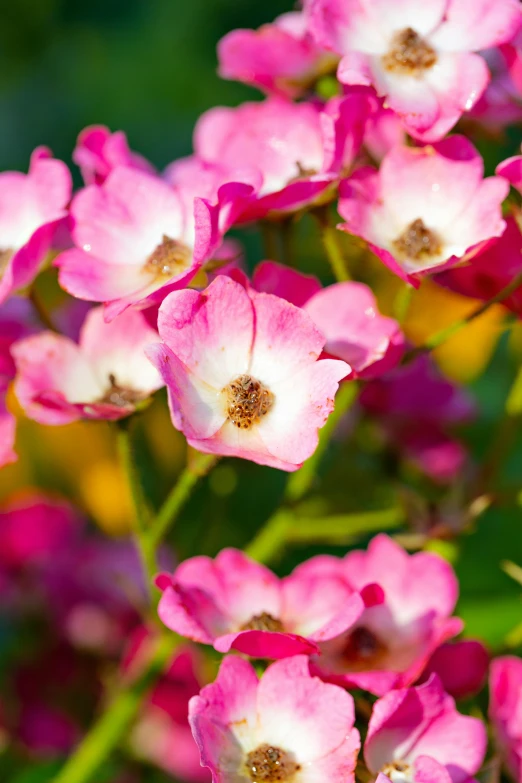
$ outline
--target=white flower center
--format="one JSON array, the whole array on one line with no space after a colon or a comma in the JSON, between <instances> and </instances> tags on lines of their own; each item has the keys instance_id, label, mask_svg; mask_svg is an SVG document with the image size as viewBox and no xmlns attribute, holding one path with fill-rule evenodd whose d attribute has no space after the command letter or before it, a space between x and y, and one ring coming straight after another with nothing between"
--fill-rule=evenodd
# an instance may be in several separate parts
<instances>
[{"instance_id":1,"label":"white flower center","mask_svg":"<svg viewBox=\"0 0 522 783\"><path fill-rule=\"evenodd\" d=\"M419 77L426 70L430 69L436 63L437 57L435 50L412 28L408 27L396 33L393 38L391 48L382 58L382 62L385 69L390 72Z\"/></svg>"},{"instance_id":2,"label":"white flower center","mask_svg":"<svg viewBox=\"0 0 522 783\"><path fill-rule=\"evenodd\" d=\"M435 232L426 227L422 219L418 218L407 227L399 237L392 242L393 251L400 260L408 260L422 264L431 259L440 255L442 251L442 244L441 240Z\"/></svg>"},{"instance_id":3,"label":"white flower center","mask_svg":"<svg viewBox=\"0 0 522 783\"><path fill-rule=\"evenodd\" d=\"M162 241L148 257L143 268L144 272L151 275L156 280L169 279L185 271L190 266L192 253L189 247L182 242L163 235Z\"/></svg>"},{"instance_id":4,"label":"white flower center","mask_svg":"<svg viewBox=\"0 0 522 783\"><path fill-rule=\"evenodd\" d=\"M300 765L296 763L294 756L290 753L277 747L264 743L254 750L247 754L245 763L247 774L253 783L278 783L283 781L289 782L300 769Z\"/></svg>"},{"instance_id":5,"label":"white flower center","mask_svg":"<svg viewBox=\"0 0 522 783\"><path fill-rule=\"evenodd\" d=\"M240 376L227 385L222 391L225 398L225 402L228 418L238 429L250 429L268 413L274 402L274 396L272 392L256 379L249 375L245 374Z\"/></svg>"}]
</instances>

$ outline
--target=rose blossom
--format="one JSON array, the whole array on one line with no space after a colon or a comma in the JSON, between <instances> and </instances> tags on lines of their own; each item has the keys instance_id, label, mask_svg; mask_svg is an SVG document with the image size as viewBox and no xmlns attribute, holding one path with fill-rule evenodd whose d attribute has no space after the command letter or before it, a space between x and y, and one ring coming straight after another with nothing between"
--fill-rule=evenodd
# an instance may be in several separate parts
<instances>
[{"instance_id":1,"label":"rose blossom","mask_svg":"<svg viewBox=\"0 0 522 783\"><path fill-rule=\"evenodd\" d=\"M106 319L111 320L131 305L145 307L162 300L168 291L185 286L195 275L203 262L209 259L220 243L220 196L228 205L237 192L241 196L246 186L237 185L218 193L217 203L211 203L203 198L194 198L193 188L185 192L144 171L120 166L112 170L102 185L91 184L76 194L71 206L72 236L77 248L64 251L56 260L61 287L77 298L106 303Z\"/></svg>"},{"instance_id":2,"label":"rose blossom","mask_svg":"<svg viewBox=\"0 0 522 783\"><path fill-rule=\"evenodd\" d=\"M160 373L167 386L172 419L175 427L183 432L192 446L203 452L238 456L285 470L296 470L315 450L318 440L318 431L333 408L338 382L350 372L349 366L339 360L317 360L324 346L324 339L306 313L277 296L247 291L240 283L220 275L202 292L190 290L170 294L159 309L158 328L163 343L149 347L147 354Z\"/></svg>"},{"instance_id":3,"label":"rose blossom","mask_svg":"<svg viewBox=\"0 0 522 783\"><path fill-rule=\"evenodd\" d=\"M326 684L309 674L307 657L297 656L271 664L259 681L253 667L244 660L230 655L223 660L217 680L204 688L198 696L192 698L189 705L189 720L201 754L201 763L211 769L213 783L272 781L286 781L294 783L312 783L329 780L333 783L353 783L360 737L354 726L354 705L352 696L337 686Z\"/></svg>"},{"instance_id":4,"label":"rose blossom","mask_svg":"<svg viewBox=\"0 0 522 783\"><path fill-rule=\"evenodd\" d=\"M357 170L352 176L341 183L339 213L347 222L338 227L367 240L370 248L392 272L418 288L421 276L456 264L476 254L488 240L501 235L505 227L500 206L508 191L507 182L499 177L483 178L484 166L481 156L464 136L452 136L439 143L419 148L400 146L394 148L384 157L379 171L366 167Z\"/></svg>"},{"instance_id":5,"label":"rose blossom","mask_svg":"<svg viewBox=\"0 0 522 783\"><path fill-rule=\"evenodd\" d=\"M148 397L163 385L161 379L145 357L144 348L157 338L157 332L148 325L141 312L129 310L110 324L105 323L102 308L95 308L89 312L84 322L78 344L67 337L48 332L43 332L20 341L11 348L18 372L14 391L27 415L42 424L61 425L83 418L116 420L133 413L138 403Z\"/></svg>"},{"instance_id":6,"label":"rose blossom","mask_svg":"<svg viewBox=\"0 0 522 783\"><path fill-rule=\"evenodd\" d=\"M104 125L93 125L87 127L79 134L76 145L71 158L80 168L84 181L87 185L95 183L99 185L103 183L111 171L119 166L137 169L153 173L155 169L144 157L130 150L125 133L121 131L112 132Z\"/></svg>"},{"instance_id":7,"label":"rose blossom","mask_svg":"<svg viewBox=\"0 0 522 783\"><path fill-rule=\"evenodd\" d=\"M410 555L383 533L371 540L367 551L352 551L342 559L327 555L315 557L295 569L297 575L337 574L346 580L352 590L359 592L371 585L376 585L383 590L384 600L366 608L353 627L338 637L320 644L320 655L312 658L315 670L324 678L351 687L359 687L381 696L391 688L403 687L416 681L433 653L444 641L460 632L463 622L451 615L457 599L458 584L451 566L440 557L432 553L421 552Z\"/></svg>"},{"instance_id":8,"label":"rose blossom","mask_svg":"<svg viewBox=\"0 0 522 783\"><path fill-rule=\"evenodd\" d=\"M522 660L514 656L503 656L492 660L489 683L490 695L489 715L495 729L497 745L510 773L516 781L522 781Z\"/></svg>"},{"instance_id":9,"label":"rose blossom","mask_svg":"<svg viewBox=\"0 0 522 783\"><path fill-rule=\"evenodd\" d=\"M0 303L4 302L14 292L31 284L36 276L39 268L50 248L58 222L66 216L66 206L70 198L72 185L70 172L63 162L52 159L50 150L39 146L32 154L28 174L7 171L0 173Z\"/></svg>"},{"instance_id":10,"label":"rose blossom","mask_svg":"<svg viewBox=\"0 0 522 783\"><path fill-rule=\"evenodd\" d=\"M243 182L245 172L258 172L261 182L255 196L240 215L243 222L290 213L328 198L340 172L350 167L361 146L366 121L374 106L374 101L366 90L355 90L342 98L334 98L322 108L314 103L295 104L277 97L271 97L262 102L243 104L236 108L216 107L203 114L196 126L194 138L195 155L206 162L222 165L228 169L230 182Z\"/></svg>"},{"instance_id":11,"label":"rose blossom","mask_svg":"<svg viewBox=\"0 0 522 783\"><path fill-rule=\"evenodd\" d=\"M391 691L374 704L364 748L365 760L369 770L374 774L381 772L393 783L464 783L471 780L481 767L486 752L487 742L486 728L479 719L459 714L455 708L454 700L445 693L437 676L433 674L428 682L417 687Z\"/></svg>"},{"instance_id":12,"label":"rose blossom","mask_svg":"<svg viewBox=\"0 0 522 783\"><path fill-rule=\"evenodd\" d=\"M385 373L398 364L404 352L404 337L398 324L394 319L379 314L375 297L368 286L357 282L342 282L322 288L317 279L271 261L265 261L256 267L252 282L254 289L279 296L304 309L326 338L325 355L346 361L352 369L349 378L373 378Z\"/></svg>"},{"instance_id":13,"label":"rose blossom","mask_svg":"<svg viewBox=\"0 0 522 783\"><path fill-rule=\"evenodd\" d=\"M319 576L295 573L281 580L265 567L251 560L239 550L223 549L214 560L203 556L192 558L180 564L173 575L162 574L158 578L158 585L164 591L159 606L159 616L167 627L179 634L201 643L211 644L221 653L234 649L258 658L281 658L300 653L318 652L319 642L336 637L352 625L364 611L365 602L371 604L381 599L380 591L371 584L362 595L351 589L340 576L323 574Z\"/></svg>"},{"instance_id":14,"label":"rose blossom","mask_svg":"<svg viewBox=\"0 0 522 783\"><path fill-rule=\"evenodd\" d=\"M408 133L425 141L435 141L442 138L455 124L463 113L471 109L488 84L489 72L485 60L474 52L509 41L519 29L521 17L520 5L517 0L476 0L472 4L467 0L425 0L421 8L416 0L403 0L391 3L387 0L312 0L310 29L319 44L342 55L337 78L346 85L373 85L389 106L401 116Z\"/></svg>"},{"instance_id":15,"label":"rose blossom","mask_svg":"<svg viewBox=\"0 0 522 783\"><path fill-rule=\"evenodd\" d=\"M280 16L271 24L265 24L257 30L239 29L231 31L218 44L219 73L222 78L237 80L257 87L267 92L291 98L297 98L322 75L335 70L338 60L336 56L317 46L307 31L308 19L307 6L304 10L286 13Z\"/></svg>"}]
</instances>

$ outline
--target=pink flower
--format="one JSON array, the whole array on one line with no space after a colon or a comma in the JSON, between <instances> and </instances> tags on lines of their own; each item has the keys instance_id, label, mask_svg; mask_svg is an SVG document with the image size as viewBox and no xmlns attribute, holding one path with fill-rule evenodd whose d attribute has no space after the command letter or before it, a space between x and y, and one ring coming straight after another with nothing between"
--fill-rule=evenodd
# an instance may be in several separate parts
<instances>
[{"instance_id":1,"label":"pink flower","mask_svg":"<svg viewBox=\"0 0 522 783\"><path fill-rule=\"evenodd\" d=\"M50 151L40 146L32 153L28 175L17 172L0 172L0 303L5 301L12 293L31 284L51 246L57 224L66 214L65 208L70 198L72 185L69 170L63 162L52 159Z\"/></svg>"},{"instance_id":2,"label":"pink flower","mask_svg":"<svg viewBox=\"0 0 522 783\"><path fill-rule=\"evenodd\" d=\"M408 781L415 783L461 783L471 780L481 767L486 752L487 738L485 725L478 719L462 715L456 711L454 700L445 693L437 676L433 675L428 682L418 687L401 689L388 693L374 704L364 748L365 760L369 770L374 774L381 772L393 783Z\"/></svg>"},{"instance_id":3,"label":"pink flower","mask_svg":"<svg viewBox=\"0 0 522 783\"><path fill-rule=\"evenodd\" d=\"M317 104L307 103L294 104L275 96L259 103L246 103L236 108L216 107L205 113L196 126L194 144L196 155L205 161L222 165L228 169L230 181L244 181L244 171L258 172L261 183L256 195L241 215L242 223L272 215L289 213L326 198L328 192L335 184L340 169L351 165L361 145L366 120L374 104L367 91L356 91L342 99L334 99L321 111Z\"/></svg>"},{"instance_id":4,"label":"pink flower","mask_svg":"<svg viewBox=\"0 0 522 783\"><path fill-rule=\"evenodd\" d=\"M494 659L491 665L489 686L490 692L489 714L495 729L497 744L501 752L508 770L516 781L522 781L522 659L512 656L505 656Z\"/></svg>"},{"instance_id":5,"label":"pink flower","mask_svg":"<svg viewBox=\"0 0 522 783\"><path fill-rule=\"evenodd\" d=\"M265 567L251 560L239 550L225 549L213 560L205 556L194 557L180 564L172 577L162 573L158 579L158 585L164 591L159 606L159 616L165 625L179 634L201 643L212 644L217 651L224 653L234 649L257 658L283 658L294 654L318 652L320 642L334 638L351 626L364 611L365 601L379 600L380 591L375 592L372 585L363 596L351 589L341 577L327 574L311 575L295 573L281 580Z\"/></svg>"},{"instance_id":6,"label":"pink flower","mask_svg":"<svg viewBox=\"0 0 522 783\"><path fill-rule=\"evenodd\" d=\"M511 45L506 45L496 49L487 50L483 53L492 74L491 82L471 110L468 116L472 123L478 125L494 136L500 135L507 126L522 123L522 96L510 73L508 63L509 61L505 51L514 49Z\"/></svg>"},{"instance_id":7,"label":"pink flower","mask_svg":"<svg viewBox=\"0 0 522 783\"><path fill-rule=\"evenodd\" d=\"M427 680L431 674L437 674L445 691L456 699L466 698L474 695L482 689L486 681L489 664L489 655L483 644L476 640L467 639L441 645L434 653L428 663L422 677L422 681Z\"/></svg>"},{"instance_id":8,"label":"pink flower","mask_svg":"<svg viewBox=\"0 0 522 783\"><path fill-rule=\"evenodd\" d=\"M498 177L483 178L483 160L473 145L465 137L453 136L437 144L420 148L395 147L385 157L378 172L368 167L359 169L348 179L341 183L339 212L347 222L339 227L366 240L370 248L392 272L418 288L422 275L451 266L476 254L488 240L501 235L505 227L501 212L501 204L508 192L507 182Z\"/></svg>"},{"instance_id":9,"label":"pink flower","mask_svg":"<svg viewBox=\"0 0 522 783\"><path fill-rule=\"evenodd\" d=\"M318 360L324 345L324 339L307 314L300 309L275 296L248 291L238 282L220 275L202 292L191 290L170 294L159 309L158 328L163 343L149 347L147 354L167 385L172 419L175 427L183 432L192 446L203 452L237 456L289 471L296 470L315 450L318 440L318 431L333 408L338 383L351 370L343 361Z\"/></svg>"},{"instance_id":10,"label":"pink flower","mask_svg":"<svg viewBox=\"0 0 522 783\"><path fill-rule=\"evenodd\" d=\"M333 783L352 783L360 740L354 725L354 706L352 696L336 686L326 684L309 674L307 657L298 656L271 664L259 681L253 667L244 660L232 656L224 658L217 680L203 689L189 704L189 718L193 733L200 750L202 764L210 768L213 782L274 780L307 783L326 781Z\"/></svg>"},{"instance_id":11,"label":"pink flower","mask_svg":"<svg viewBox=\"0 0 522 783\"><path fill-rule=\"evenodd\" d=\"M496 169L496 174L507 179L510 184L522 194L522 155L518 155L507 159L498 165Z\"/></svg>"},{"instance_id":12,"label":"pink flower","mask_svg":"<svg viewBox=\"0 0 522 783\"><path fill-rule=\"evenodd\" d=\"M493 298L513 280L516 276L522 273L522 236L515 218L510 216L506 220L506 229L500 238L492 244L469 263L453 268L435 276L434 281L460 294L476 299L487 301ZM516 314L522 315L522 284L510 296L502 301L503 305Z\"/></svg>"},{"instance_id":13,"label":"pink flower","mask_svg":"<svg viewBox=\"0 0 522 783\"><path fill-rule=\"evenodd\" d=\"M320 655L312 658L315 669L322 677L349 687L359 687L379 695L385 694L389 689L410 685L419 677L435 649L462 629L462 622L451 615L457 599L458 584L451 566L435 554L422 552L410 555L383 533L371 540L368 551L352 551L341 560L332 556L318 556L296 568L296 575L336 574L346 580L352 590L358 592L363 591L370 585L377 585L384 592L384 601L367 606L364 612L350 629L336 638L320 644Z\"/></svg>"},{"instance_id":14,"label":"pink flower","mask_svg":"<svg viewBox=\"0 0 522 783\"><path fill-rule=\"evenodd\" d=\"M406 137L403 125L398 115L392 110L381 106L378 110L369 117L367 122L364 139L364 146L371 156L376 162L380 162L388 152L395 147L404 144Z\"/></svg>"},{"instance_id":15,"label":"pink flower","mask_svg":"<svg viewBox=\"0 0 522 783\"><path fill-rule=\"evenodd\" d=\"M72 236L77 247L63 252L57 259L60 285L76 298L106 303L106 319L111 320L131 305L148 306L161 299L171 290L185 286L194 276L201 265L219 244L219 205L212 205L204 199L193 199L193 193L185 194L146 172L120 166L112 171L102 185L90 184L76 195L71 206Z\"/></svg>"},{"instance_id":16,"label":"pink flower","mask_svg":"<svg viewBox=\"0 0 522 783\"><path fill-rule=\"evenodd\" d=\"M435 141L443 137L455 124L463 113L471 108L487 86L489 74L486 62L476 52L511 40L520 26L521 12L518 0L498 0L494 4L487 0L429 0L420 7L416 0L405 0L391 4L386 0L312 0L310 29L319 44L343 55L337 75L342 83L354 85L373 85L389 106L401 116L409 134L427 141Z\"/></svg>"},{"instance_id":17,"label":"pink flower","mask_svg":"<svg viewBox=\"0 0 522 783\"><path fill-rule=\"evenodd\" d=\"M104 125L93 125L85 128L79 135L72 157L74 162L79 166L84 180L87 185L95 183L99 185L103 183L111 171L119 166L137 169L153 173L155 169L147 160L140 155L130 150L125 133L121 130L113 133Z\"/></svg>"},{"instance_id":18,"label":"pink flower","mask_svg":"<svg viewBox=\"0 0 522 783\"><path fill-rule=\"evenodd\" d=\"M404 338L397 321L379 314L375 298L370 288L361 283L353 282L338 283L323 289L316 279L270 261L265 261L256 268L253 278L253 285L258 290L275 294L303 308L326 338L324 350L326 355L346 361L352 369L348 378L373 378L387 372L399 362L404 352Z\"/></svg>"},{"instance_id":19,"label":"pink flower","mask_svg":"<svg viewBox=\"0 0 522 783\"><path fill-rule=\"evenodd\" d=\"M95 308L86 316L78 344L66 337L49 332L44 332L21 340L12 349L18 373L15 385L16 394L27 415L40 423L51 425L62 425L82 418L115 420L130 415L139 403L163 385L161 379L145 357L144 348L157 338L157 332L148 326L141 312L129 310L109 325L104 322L102 308Z\"/></svg>"},{"instance_id":20,"label":"pink flower","mask_svg":"<svg viewBox=\"0 0 522 783\"><path fill-rule=\"evenodd\" d=\"M226 35L218 44L219 73L222 78L237 80L257 87L267 92L290 98L297 98L322 75L335 69L338 61L336 56L318 47L311 38L307 31L308 14L303 10L284 14L276 19L273 23L264 25L257 30L243 29L234 30Z\"/></svg>"}]
</instances>

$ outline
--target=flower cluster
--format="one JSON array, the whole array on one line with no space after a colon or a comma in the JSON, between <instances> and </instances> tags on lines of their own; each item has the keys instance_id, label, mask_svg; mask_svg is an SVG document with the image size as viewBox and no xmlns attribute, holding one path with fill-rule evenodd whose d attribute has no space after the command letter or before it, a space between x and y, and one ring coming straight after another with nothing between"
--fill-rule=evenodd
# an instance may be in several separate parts
<instances>
[{"instance_id":1,"label":"flower cluster","mask_svg":"<svg viewBox=\"0 0 522 783\"><path fill-rule=\"evenodd\" d=\"M159 169L129 147L125 134L96 124L80 132L72 157L84 181L74 194L69 168L41 146L32 153L28 173L0 173L0 468L15 461L15 411L42 425L59 426L83 420L111 422L129 480L135 515L134 541L110 541L91 531L70 504L35 493L8 501L0 513L0 609L6 617L44 618L50 642L16 666L11 687L21 706L10 715L0 710L0 730L37 756L71 752L102 696L107 661L130 690L137 717L125 740L128 753L182 780L222 783L471 783L489 757L486 721L480 707L455 704L479 693L490 673L489 717L495 733L495 759L522 783L522 660L514 656L491 657L481 641L460 637L465 623L455 614L459 589L451 561L422 546L434 538L455 538L494 498L489 475L503 456L495 444L493 469L474 470L459 429L477 415L478 407L467 391L445 376L429 352L496 303L513 319L522 317L522 155L515 155L490 168L467 134L497 134L522 119L522 4L517 0L303 0L301 7L256 30L233 30L218 44L219 74L259 88L264 94L258 101L207 110L196 123L192 154ZM214 558L198 553L180 562L163 545L164 534L197 480L221 457L235 457L289 473L284 499L247 551L226 547ZM407 494L401 480L412 475L427 522L406 512L399 517L410 529L393 538L373 523L336 524L335 501L304 496L318 487L318 463L332 437L390 463L394 495ZM188 466L164 506L154 513L157 491L148 494L129 441L131 426L164 388L172 424L191 448ZM482 303L462 320L423 343L408 326L408 308L428 287ZM370 541L366 548L312 556L281 578L264 564L293 538L306 543ZM336 281L325 285L310 270L300 230L322 243ZM85 706L62 702L62 673L72 694L85 676L93 683ZM245 230L258 229L266 245L252 265L241 242ZM520 374L507 404L507 427L522 414ZM41 279L53 286L59 306L48 308ZM156 662L161 643L188 640ZM451 524L440 518L444 502L458 507ZM344 496L348 462L337 483ZM45 667L45 688L36 676Z\"/></svg>"}]
</instances>

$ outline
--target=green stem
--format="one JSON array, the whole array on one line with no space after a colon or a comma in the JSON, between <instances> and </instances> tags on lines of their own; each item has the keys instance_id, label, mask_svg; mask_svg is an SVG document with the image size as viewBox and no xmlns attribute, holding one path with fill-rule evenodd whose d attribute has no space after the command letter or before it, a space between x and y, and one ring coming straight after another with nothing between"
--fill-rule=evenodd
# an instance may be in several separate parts
<instances>
[{"instance_id":1,"label":"green stem","mask_svg":"<svg viewBox=\"0 0 522 783\"><path fill-rule=\"evenodd\" d=\"M198 481L207 474L217 461L216 455L198 453L194 459L193 464L189 465L183 470L152 524L148 534L148 542L153 547L157 546L176 519L182 507L188 499Z\"/></svg>"},{"instance_id":2,"label":"green stem","mask_svg":"<svg viewBox=\"0 0 522 783\"><path fill-rule=\"evenodd\" d=\"M408 361L425 352L428 352L440 346L452 337L464 327L488 311L493 305L501 303L511 295L516 289L522 285L522 273L519 273L513 280L496 295L491 299L481 305L464 318L437 332L422 345L415 348L406 354L405 360Z\"/></svg>"},{"instance_id":3,"label":"green stem","mask_svg":"<svg viewBox=\"0 0 522 783\"><path fill-rule=\"evenodd\" d=\"M328 446L330 440L340 420L353 402L357 393L357 384L351 381L341 384L335 400L335 406L326 423L320 432L318 445L315 452L303 465L300 469L291 475L287 483L285 494L286 505L276 511L268 520L257 535L245 550L249 556L261 562L269 562L281 548L287 538L291 526L295 518L293 512L288 506L293 505L305 495L313 484L319 464Z\"/></svg>"},{"instance_id":4,"label":"green stem","mask_svg":"<svg viewBox=\"0 0 522 783\"><path fill-rule=\"evenodd\" d=\"M33 285L30 289L29 294L29 298L40 321L45 328L51 331L59 333L59 331L53 321L39 293Z\"/></svg>"},{"instance_id":5,"label":"green stem","mask_svg":"<svg viewBox=\"0 0 522 783\"><path fill-rule=\"evenodd\" d=\"M131 423L131 417L117 422L117 448L120 463L128 484L133 507L133 530L141 557L149 598L152 598L152 584L157 571L155 552L155 546L150 544L148 540L148 513L139 475L133 457L130 431Z\"/></svg>"},{"instance_id":6,"label":"green stem","mask_svg":"<svg viewBox=\"0 0 522 783\"><path fill-rule=\"evenodd\" d=\"M280 222L280 233L282 252L282 257L284 262L287 266L292 267L295 265L294 250L293 242L294 236L294 223L292 218L287 218Z\"/></svg>"},{"instance_id":7,"label":"green stem","mask_svg":"<svg viewBox=\"0 0 522 783\"><path fill-rule=\"evenodd\" d=\"M395 317L401 326L405 323L410 307L415 289L411 284L404 284L399 290L395 298L394 307L394 313Z\"/></svg>"},{"instance_id":8,"label":"green stem","mask_svg":"<svg viewBox=\"0 0 522 783\"><path fill-rule=\"evenodd\" d=\"M339 242L340 234L337 228L330 223L328 207L323 207L316 210L315 214L319 224L322 243L333 272L337 282L343 282L351 280L348 272L344 256Z\"/></svg>"},{"instance_id":9,"label":"green stem","mask_svg":"<svg viewBox=\"0 0 522 783\"><path fill-rule=\"evenodd\" d=\"M266 260L280 261L278 246L277 227L273 222L266 220L260 222L261 231L263 243L263 249Z\"/></svg>"},{"instance_id":10,"label":"green stem","mask_svg":"<svg viewBox=\"0 0 522 783\"><path fill-rule=\"evenodd\" d=\"M302 498L311 487L316 476L317 470L333 434L342 418L353 403L357 395L358 387L356 383L352 381L341 383L335 399L335 407L320 432L318 445L313 455L305 462L301 468L290 476L287 483L285 497L290 503L294 503Z\"/></svg>"},{"instance_id":11,"label":"green stem","mask_svg":"<svg viewBox=\"0 0 522 783\"><path fill-rule=\"evenodd\" d=\"M354 538L360 535L399 527L404 522L405 512L400 506L381 510L369 511L317 518L293 518L287 532L288 540L293 543L318 543L347 544Z\"/></svg>"},{"instance_id":12,"label":"green stem","mask_svg":"<svg viewBox=\"0 0 522 783\"><path fill-rule=\"evenodd\" d=\"M54 779L53 783L87 783L94 779L104 761L117 746L128 730L144 699L165 668L175 649L177 639L173 634L160 637L146 670L126 688L120 690Z\"/></svg>"}]
</instances>

